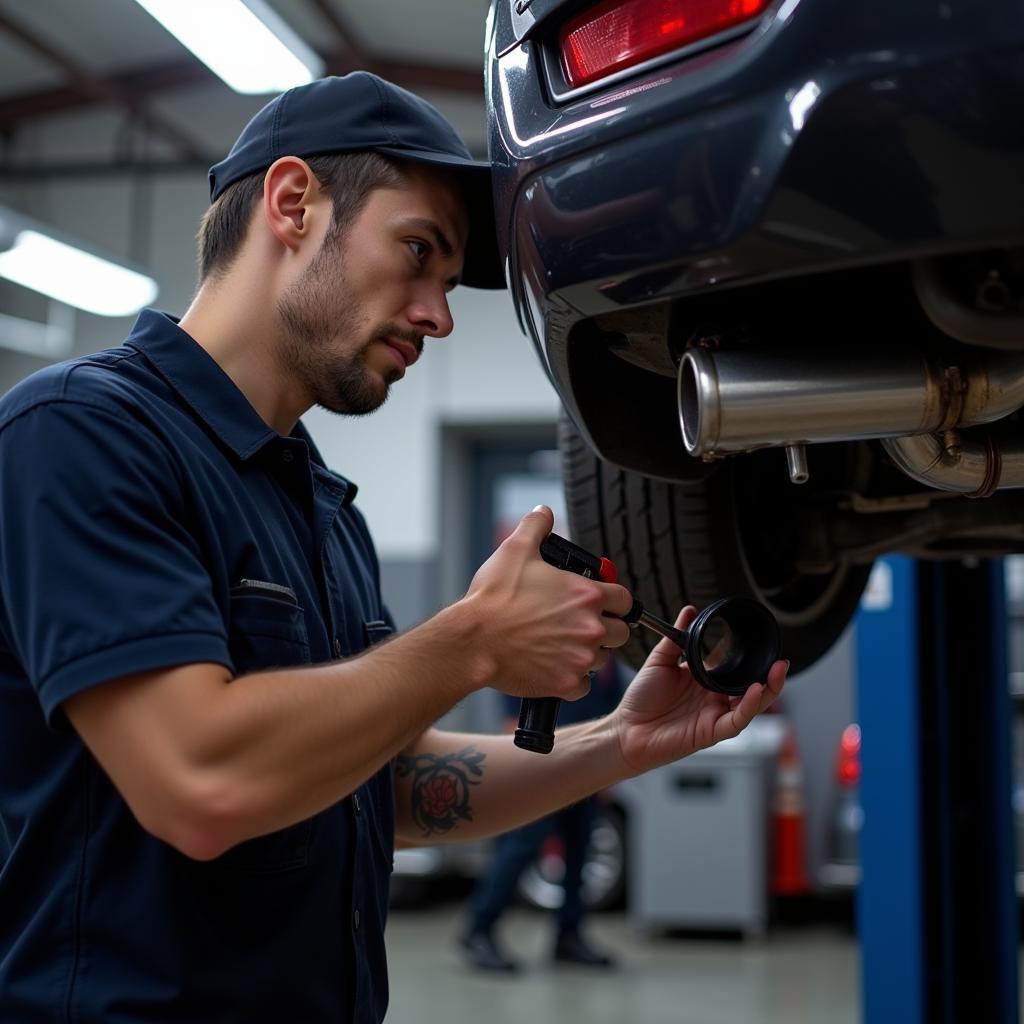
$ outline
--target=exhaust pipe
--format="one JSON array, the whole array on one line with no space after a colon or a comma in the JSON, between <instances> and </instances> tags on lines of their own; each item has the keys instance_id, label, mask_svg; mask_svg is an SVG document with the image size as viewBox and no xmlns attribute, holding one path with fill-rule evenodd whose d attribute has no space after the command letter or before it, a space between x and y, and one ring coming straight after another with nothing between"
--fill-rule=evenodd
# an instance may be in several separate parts
<instances>
[{"instance_id":1,"label":"exhaust pipe","mask_svg":"<svg viewBox=\"0 0 1024 1024\"><path fill-rule=\"evenodd\" d=\"M968 497L989 497L998 490L1024 487L1024 442L1005 442L997 445L987 433L981 441L968 441L957 435L947 439L929 435L885 439L882 443L898 468L914 479L936 489L960 493Z\"/></svg>"},{"instance_id":2,"label":"exhaust pipe","mask_svg":"<svg viewBox=\"0 0 1024 1024\"><path fill-rule=\"evenodd\" d=\"M713 351L696 347L685 352L678 373L678 405L684 444L691 455L709 458L766 447L794 447L809 443L931 435L996 421L1024 406L1024 354L982 350L952 364L917 352L877 356L860 352L826 358L807 352ZM994 473L1002 487L1024 485L1024 461L1005 447L948 440L925 446L896 441L886 444L900 468L930 486L971 493L988 491ZM1016 472L1006 473L1018 462L1022 463L1022 483L1010 483Z\"/></svg>"}]
</instances>

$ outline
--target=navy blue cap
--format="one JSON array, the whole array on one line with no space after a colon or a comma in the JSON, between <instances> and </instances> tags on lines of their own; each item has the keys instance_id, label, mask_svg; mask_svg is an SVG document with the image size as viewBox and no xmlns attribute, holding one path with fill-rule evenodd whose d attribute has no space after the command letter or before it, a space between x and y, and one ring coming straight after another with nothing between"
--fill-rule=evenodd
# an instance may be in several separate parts
<instances>
[{"instance_id":1,"label":"navy blue cap","mask_svg":"<svg viewBox=\"0 0 1024 1024\"><path fill-rule=\"evenodd\" d=\"M308 157L321 154L373 151L402 160L442 167L452 171L462 187L469 214L469 233L461 282L474 287L501 288L505 286L497 248L490 168L488 162L474 160L460 137L444 117L430 104L404 89L367 72L359 71L343 76L328 77L285 91L260 110L243 130L226 158L209 169L211 203L233 182L269 167L282 156Z\"/></svg>"}]
</instances>

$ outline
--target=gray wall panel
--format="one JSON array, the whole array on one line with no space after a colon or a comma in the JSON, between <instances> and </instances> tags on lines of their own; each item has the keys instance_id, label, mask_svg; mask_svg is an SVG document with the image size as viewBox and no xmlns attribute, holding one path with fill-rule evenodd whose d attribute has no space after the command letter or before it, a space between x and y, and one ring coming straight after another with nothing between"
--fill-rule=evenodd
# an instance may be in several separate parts
<instances>
[{"instance_id":1,"label":"gray wall panel","mask_svg":"<svg viewBox=\"0 0 1024 1024\"><path fill-rule=\"evenodd\" d=\"M403 630L429 617L438 607L438 567L436 558L391 558L381 560L381 582L384 598L399 629Z\"/></svg>"}]
</instances>

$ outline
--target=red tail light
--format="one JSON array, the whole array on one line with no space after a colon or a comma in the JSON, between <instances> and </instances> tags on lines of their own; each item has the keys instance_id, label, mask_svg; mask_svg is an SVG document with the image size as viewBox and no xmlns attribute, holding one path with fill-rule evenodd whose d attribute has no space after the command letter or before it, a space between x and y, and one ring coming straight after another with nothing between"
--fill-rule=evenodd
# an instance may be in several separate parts
<instances>
[{"instance_id":1,"label":"red tail light","mask_svg":"<svg viewBox=\"0 0 1024 1024\"><path fill-rule=\"evenodd\" d=\"M574 88L739 25L761 14L772 0L606 0L569 21L561 31L561 50L568 82Z\"/></svg>"},{"instance_id":2,"label":"red tail light","mask_svg":"<svg viewBox=\"0 0 1024 1024\"><path fill-rule=\"evenodd\" d=\"M861 772L860 754L861 746L861 732L858 725L852 724L845 728L841 737L836 765L837 781L842 787L852 787L859 783Z\"/></svg>"}]
</instances>

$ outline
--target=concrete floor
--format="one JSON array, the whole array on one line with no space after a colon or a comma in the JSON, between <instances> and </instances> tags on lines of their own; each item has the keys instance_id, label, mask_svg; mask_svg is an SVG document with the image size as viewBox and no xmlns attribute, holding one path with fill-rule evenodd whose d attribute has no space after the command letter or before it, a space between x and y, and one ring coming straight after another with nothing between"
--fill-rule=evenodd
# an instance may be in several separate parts
<instances>
[{"instance_id":1,"label":"concrete floor","mask_svg":"<svg viewBox=\"0 0 1024 1024\"><path fill-rule=\"evenodd\" d=\"M621 957L617 970L604 971L553 965L546 959L552 931L548 915L524 909L510 911L501 923L501 935L509 953L523 959L528 970L511 977L476 974L461 962L453 946L463 918L460 904L447 904L414 910L393 910L388 927L392 993L388 1024L457 1024L464 1021L484 1021L488 1024L700 1024L860 1024L859 957L855 936L847 926L831 923L773 928L765 940L679 936L640 937L621 914L596 914L587 921L587 935Z\"/></svg>"}]
</instances>

